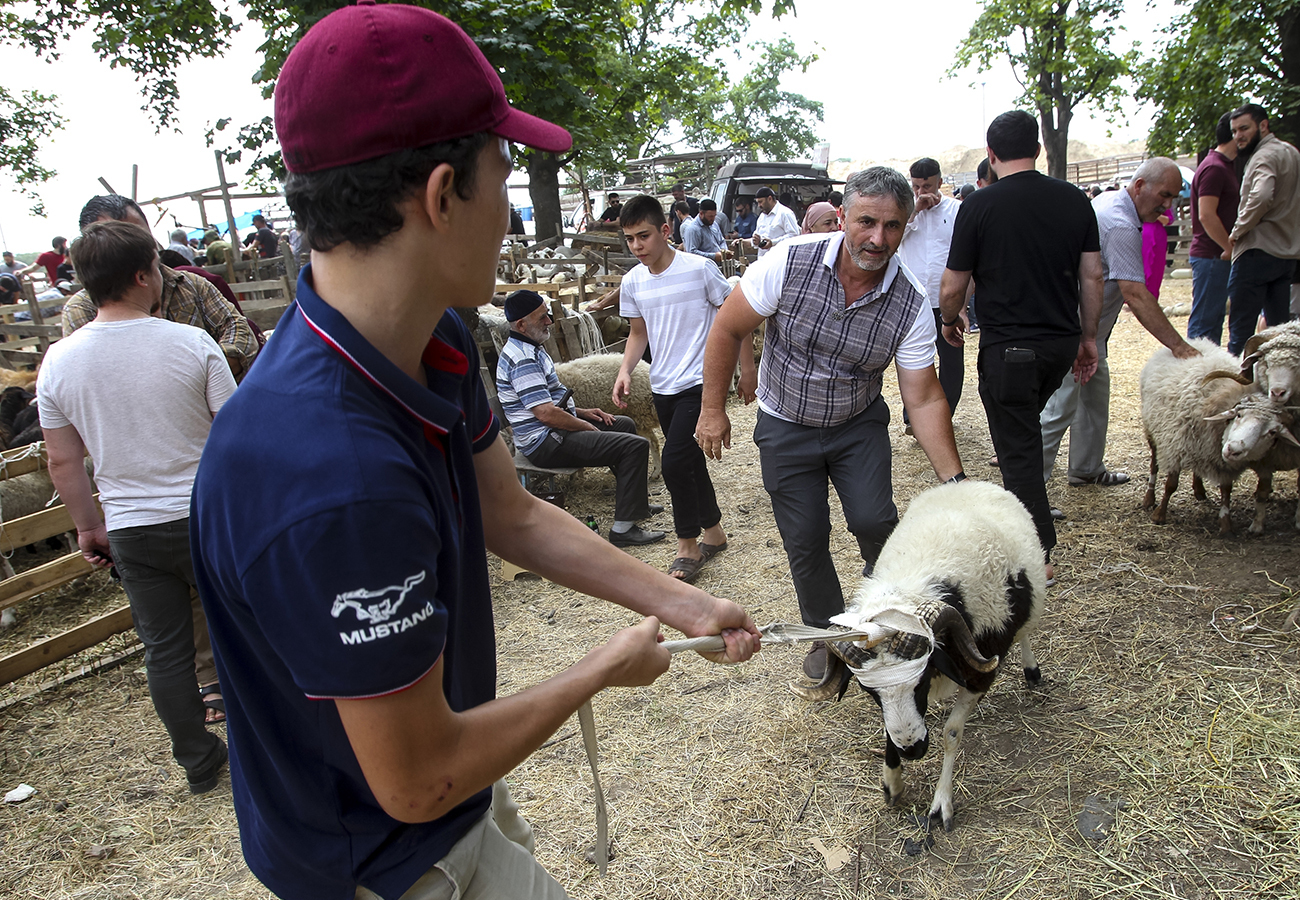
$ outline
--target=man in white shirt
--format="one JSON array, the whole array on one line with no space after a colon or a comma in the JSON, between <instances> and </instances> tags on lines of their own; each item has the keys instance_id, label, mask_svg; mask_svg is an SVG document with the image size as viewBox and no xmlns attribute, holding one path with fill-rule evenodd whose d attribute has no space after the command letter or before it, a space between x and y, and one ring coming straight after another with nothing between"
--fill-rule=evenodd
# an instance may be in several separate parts
<instances>
[{"instance_id":1,"label":"man in white shirt","mask_svg":"<svg viewBox=\"0 0 1300 900\"><path fill-rule=\"evenodd\" d=\"M757 249L760 257L782 241L799 235L802 231L794 214L790 209L779 203L773 190L768 187L761 187L756 193L756 202L761 210L751 243Z\"/></svg>"},{"instance_id":2,"label":"man in white shirt","mask_svg":"<svg viewBox=\"0 0 1300 900\"><path fill-rule=\"evenodd\" d=\"M49 349L39 375L40 419L46 441L51 478L72 516L83 556L97 567L115 566L128 596L137 633L146 647L145 664L152 702L171 739L173 758L184 768L192 794L214 789L228 757L224 742L205 728L205 709L195 684L195 649L190 590L196 585L189 545L189 506L194 477L214 416L236 388L221 348L204 330L159 318L163 281L154 242L148 231L128 222L111 220L89 224L72 248L77 271L97 312L95 319ZM95 505L84 464L87 449L94 460L103 518Z\"/></svg>"},{"instance_id":3,"label":"man in white shirt","mask_svg":"<svg viewBox=\"0 0 1300 900\"><path fill-rule=\"evenodd\" d=\"M953 413L961 397L964 375L963 348L951 346L942 336L942 324L939 311L939 290L952 239L954 224L961 202L940 193L941 171L939 163L931 158L921 158L909 167L915 202L915 211L907 223L898 253L901 262L913 273L923 286L935 319L936 343L939 364L938 377ZM904 419L907 433L911 433L910 418L905 408ZM964 309L960 316L965 322L966 314Z\"/></svg>"},{"instance_id":4,"label":"man in white shirt","mask_svg":"<svg viewBox=\"0 0 1300 900\"><path fill-rule=\"evenodd\" d=\"M620 314L631 324L622 363L612 394L614 402L623 408L631 390L632 372L649 345L652 353L650 380L654 403L665 438L662 454L662 474L672 500L678 548L668 573L690 584L708 559L727 548L727 538L705 458L695 437L702 396L704 349L712 323L732 287L709 257L674 251L669 242L671 232L658 199L642 194L625 203L619 221L631 251L642 263L622 278ZM741 356L740 393L747 403L754 399L757 377L752 348ZM714 203L707 198L701 202L700 219L706 215L705 205ZM684 226L688 246L692 233Z\"/></svg>"}]
</instances>

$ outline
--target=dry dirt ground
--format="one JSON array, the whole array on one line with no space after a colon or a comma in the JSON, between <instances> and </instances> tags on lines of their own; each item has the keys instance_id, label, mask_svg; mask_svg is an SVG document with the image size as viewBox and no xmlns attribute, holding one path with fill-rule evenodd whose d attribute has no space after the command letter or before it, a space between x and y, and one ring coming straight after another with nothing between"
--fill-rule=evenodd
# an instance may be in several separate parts
<instances>
[{"instance_id":1,"label":"dry dirt ground","mask_svg":"<svg viewBox=\"0 0 1300 900\"><path fill-rule=\"evenodd\" d=\"M1116 488L1068 488L1059 469L1050 494L1067 513L1056 558L1061 585L1051 591L1037 646L1044 686L1030 692L1012 665L968 725L956 775L957 828L927 834L924 817L939 767L939 753L904 768L909 791L897 809L884 808L879 789L881 718L870 698L855 690L841 703L807 705L788 692L803 652L774 645L743 666L722 668L684 654L653 687L605 691L594 703L615 856L603 880L583 855L594 839L593 789L574 719L509 779L537 834L538 856L576 898L1171 898L1297 898L1300 889L1300 637L1277 633L1300 588L1294 481L1281 478L1265 536L1244 536L1250 475L1240 485L1234 538L1219 539L1213 505L1194 501L1185 480L1166 527L1155 527L1139 507L1148 459L1138 420L1137 375L1155 342L1126 314L1112 342L1111 468L1133 473L1134 483ZM228 782L204 798L190 798L148 701L139 655L116 669L33 694L59 672L52 668L0 691L0 786L33 785L33 799L0 807L0 896L19 898L259 898L268 896L242 862ZM753 409L737 408L735 450L714 467L731 547L703 571L699 586L744 604L759 623L797 620L797 609L751 441ZM492 558L502 693L517 691L572 662L636 616L527 575L506 583ZM122 600L112 586L95 581L22 606L20 629L0 639L3 654ZM966 392L956 416L957 438L969 475L996 479L968 347ZM895 494L901 507L935 481L921 450L903 431L892 384ZM588 471L568 487L569 511L610 521L613 481L606 472ZM850 590L861 564L839 518L831 540L841 575ZM665 543L635 553L662 568L673 554Z\"/></svg>"}]
</instances>

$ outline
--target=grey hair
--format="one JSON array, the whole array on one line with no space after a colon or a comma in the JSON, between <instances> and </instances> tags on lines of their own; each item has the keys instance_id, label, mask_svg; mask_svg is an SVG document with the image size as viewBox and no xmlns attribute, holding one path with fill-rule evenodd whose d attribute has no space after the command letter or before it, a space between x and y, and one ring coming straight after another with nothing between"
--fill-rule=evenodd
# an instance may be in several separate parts
<instances>
[{"instance_id":1,"label":"grey hair","mask_svg":"<svg viewBox=\"0 0 1300 900\"><path fill-rule=\"evenodd\" d=\"M1166 157L1151 157L1141 163L1132 176L1132 180L1142 179L1146 183L1161 181L1173 174L1177 174L1181 182L1182 175L1177 165L1173 160Z\"/></svg>"},{"instance_id":2,"label":"grey hair","mask_svg":"<svg viewBox=\"0 0 1300 900\"><path fill-rule=\"evenodd\" d=\"M910 218L915 208L915 198L911 184L901 173L890 167L878 166L850 174L843 192L844 209L848 208L856 196L871 197L888 196L895 200L905 219Z\"/></svg>"},{"instance_id":3,"label":"grey hair","mask_svg":"<svg viewBox=\"0 0 1300 900\"><path fill-rule=\"evenodd\" d=\"M176 229L171 232L170 238L173 242L187 244L188 242L187 232L183 229Z\"/></svg>"}]
</instances>

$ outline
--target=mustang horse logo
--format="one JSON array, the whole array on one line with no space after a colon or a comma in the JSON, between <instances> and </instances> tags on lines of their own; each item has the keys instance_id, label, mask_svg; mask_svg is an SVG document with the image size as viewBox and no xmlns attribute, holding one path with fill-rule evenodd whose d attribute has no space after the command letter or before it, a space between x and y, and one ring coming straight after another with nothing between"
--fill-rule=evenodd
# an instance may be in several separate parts
<instances>
[{"instance_id":1,"label":"mustang horse logo","mask_svg":"<svg viewBox=\"0 0 1300 900\"><path fill-rule=\"evenodd\" d=\"M375 624L387 622L397 611L411 589L426 578L426 570L420 572L407 578L402 585L394 585L378 590L359 589L339 594L334 601L331 613L337 619L346 607L354 608L358 620ZM363 605L360 601L378 600L380 598L385 598L380 602ZM396 593L396 598L388 596Z\"/></svg>"}]
</instances>

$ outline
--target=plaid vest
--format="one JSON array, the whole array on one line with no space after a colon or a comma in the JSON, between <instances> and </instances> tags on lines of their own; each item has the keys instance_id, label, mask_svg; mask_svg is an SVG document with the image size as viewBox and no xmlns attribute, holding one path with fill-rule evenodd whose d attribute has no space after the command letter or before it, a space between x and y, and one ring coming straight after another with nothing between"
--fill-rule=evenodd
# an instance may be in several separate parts
<instances>
[{"instance_id":1,"label":"plaid vest","mask_svg":"<svg viewBox=\"0 0 1300 900\"><path fill-rule=\"evenodd\" d=\"M827 242L817 241L790 248L779 309L768 321L759 379L759 397L764 406L785 420L812 427L838 426L864 410L881 394L883 372L928 300L899 270L883 295L876 288L846 308L844 290L834 271L823 263Z\"/></svg>"}]
</instances>

